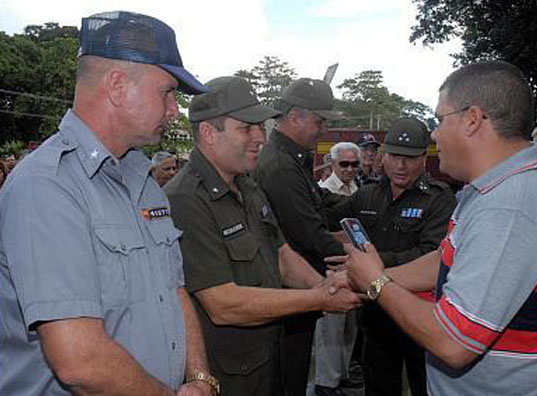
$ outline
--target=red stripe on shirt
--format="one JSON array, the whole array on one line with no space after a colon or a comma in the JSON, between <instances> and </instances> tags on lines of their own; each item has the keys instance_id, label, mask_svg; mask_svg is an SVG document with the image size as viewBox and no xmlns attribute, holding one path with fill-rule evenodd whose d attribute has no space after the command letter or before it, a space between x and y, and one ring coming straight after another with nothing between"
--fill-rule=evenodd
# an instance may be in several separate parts
<instances>
[{"instance_id":1,"label":"red stripe on shirt","mask_svg":"<svg viewBox=\"0 0 537 396\"><path fill-rule=\"evenodd\" d=\"M448 231L446 236L441 242L440 246L442 254L442 261L445 266L450 267L452 266L455 249L451 241L450 236L453 231L455 227L455 222L452 217L448 224Z\"/></svg>"},{"instance_id":2,"label":"red stripe on shirt","mask_svg":"<svg viewBox=\"0 0 537 396\"><path fill-rule=\"evenodd\" d=\"M452 304L443 295L439 302L439 307L451 323L462 335L488 347L496 340L497 340L500 333L489 328L480 323L473 321L463 314ZM464 342L459 336L455 335L460 341Z\"/></svg>"},{"instance_id":3,"label":"red stripe on shirt","mask_svg":"<svg viewBox=\"0 0 537 396\"><path fill-rule=\"evenodd\" d=\"M512 171L494 180L487 185L478 190L482 194L484 194L491 190L505 180L511 176L531 169L537 169L537 161L534 161L520 168L512 170Z\"/></svg>"},{"instance_id":4,"label":"red stripe on shirt","mask_svg":"<svg viewBox=\"0 0 537 396\"><path fill-rule=\"evenodd\" d=\"M537 332L519 330L511 329L507 329L492 347L493 350L500 351L518 353L537 354Z\"/></svg>"},{"instance_id":5,"label":"red stripe on shirt","mask_svg":"<svg viewBox=\"0 0 537 396\"><path fill-rule=\"evenodd\" d=\"M454 338L458 340L458 341L469 349L473 351L478 354L485 352L485 348L479 348L475 345L468 342L464 339L461 339L459 335L454 332L447 322L442 314L438 311L442 310L439 304L435 305L436 316L440 322L444 325L444 327L449 334Z\"/></svg>"}]
</instances>

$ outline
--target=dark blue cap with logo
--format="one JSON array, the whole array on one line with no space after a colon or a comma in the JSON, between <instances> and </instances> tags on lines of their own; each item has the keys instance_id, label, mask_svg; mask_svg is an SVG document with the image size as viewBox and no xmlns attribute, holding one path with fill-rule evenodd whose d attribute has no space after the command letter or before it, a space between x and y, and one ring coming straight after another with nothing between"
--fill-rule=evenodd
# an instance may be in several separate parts
<instances>
[{"instance_id":1,"label":"dark blue cap with logo","mask_svg":"<svg viewBox=\"0 0 537 396\"><path fill-rule=\"evenodd\" d=\"M123 11L115 11L97 14L82 19L82 25L80 37L81 41L81 47L79 51L79 56L90 55L108 58L156 65L162 68L177 78L179 82L178 89L189 94L197 94L207 92L207 88L184 68L177 46L174 31L165 23L149 16Z\"/></svg>"}]
</instances>

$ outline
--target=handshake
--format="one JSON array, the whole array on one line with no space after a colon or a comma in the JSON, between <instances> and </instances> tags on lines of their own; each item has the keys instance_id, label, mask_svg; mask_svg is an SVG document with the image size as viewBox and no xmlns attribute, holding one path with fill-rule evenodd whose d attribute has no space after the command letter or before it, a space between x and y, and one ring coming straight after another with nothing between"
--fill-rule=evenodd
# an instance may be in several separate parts
<instances>
[{"instance_id":1,"label":"handshake","mask_svg":"<svg viewBox=\"0 0 537 396\"><path fill-rule=\"evenodd\" d=\"M363 305L367 298L364 294L353 292L350 280L348 276L348 271L342 266L337 269L329 269L324 279L314 287L320 294L320 303L319 310L326 312L346 312Z\"/></svg>"},{"instance_id":2,"label":"handshake","mask_svg":"<svg viewBox=\"0 0 537 396\"><path fill-rule=\"evenodd\" d=\"M362 305L366 302L370 301L366 293L372 281L381 277L384 273L384 267L380 258L375 248L370 242L365 245L365 251L361 251L349 244L344 244L344 249L348 254L344 256L332 256L325 259L329 269L326 278L316 286L327 293L326 304L321 310L331 312L344 312Z\"/></svg>"}]
</instances>

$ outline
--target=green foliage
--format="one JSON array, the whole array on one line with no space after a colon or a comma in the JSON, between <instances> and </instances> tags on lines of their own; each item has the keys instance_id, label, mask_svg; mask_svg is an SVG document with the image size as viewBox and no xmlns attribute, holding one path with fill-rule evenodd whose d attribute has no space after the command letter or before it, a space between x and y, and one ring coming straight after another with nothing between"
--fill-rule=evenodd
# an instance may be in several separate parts
<instances>
[{"instance_id":1,"label":"green foliage","mask_svg":"<svg viewBox=\"0 0 537 396\"><path fill-rule=\"evenodd\" d=\"M43 25L26 26L25 33L9 36L0 31L0 90L0 124L2 128L0 136L0 144L9 140L41 140L56 131L60 118L73 100L76 69L77 63L76 57L78 46L78 29L74 27L61 27L55 23L47 23Z\"/></svg>"},{"instance_id":2,"label":"green foliage","mask_svg":"<svg viewBox=\"0 0 537 396\"><path fill-rule=\"evenodd\" d=\"M150 158L155 152L164 150L176 154L180 157L187 158L194 147L194 143L192 135L192 129L187 117L184 109L188 108L190 101L190 97L183 93L176 91L176 99L180 111L180 115L170 122L163 134L162 138L159 144L147 146L143 148L144 153Z\"/></svg>"},{"instance_id":3,"label":"green foliage","mask_svg":"<svg viewBox=\"0 0 537 396\"><path fill-rule=\"evenodd\" d=\"M447 41L454 37L458 37L462 40L463 46L462 51L454 56L456 64L465 64L475 61L491 59L503 60L514 64L520 68L528 78L536 94L537 92L537 21L537 0L504 0L500 1L480 0L413 0L418 9L417 23L412 29L410 42L421 41L426 45L430 45Z\"/></svg>"},{"instance_id":4,"label":"green foliage","mask_svg":"<svg viewBox=\"0 0 537 396\"><path fill-rule=\"evenodd\" d=\"M281 93L297 76L296 72L288 63L281 60L275 56L266 56L260 61L258 65L249 70L238 70L235 75L245 78L252 86L256 92L261 102L266 105L272 105L281 97Z\"/></svg>"},{"instance_id":5,"label":"green foliage","mask_svg":"<svg viewBox=\"0 0 537 396\"><path fill-rule=\"evenodd\" d=\"M383 76L381 71L371 70L365 70L351 78L346 79L338 87L342 92L343 100L336 100L335 107L349 117L336 122L331 126L342 127L352 127L385 130L398 118L412 116L427 122L432 116L432 110L427 106L421 103L406 99L395 93L390 93L387 87L383 85Z\"/></svg>"},{"instance_id":6,"label":"green foliage","mask_svg":"<svg viewBox=\"0 0 537 396\"><path fill-rule=\"evenodd\" d=\"M26 149L27 144L25 142L21 141L7 141L1 146L0 147L0 157L2 157L10 155L14 155L18 156L24 149Z\"/></svg>"}]
</instances>

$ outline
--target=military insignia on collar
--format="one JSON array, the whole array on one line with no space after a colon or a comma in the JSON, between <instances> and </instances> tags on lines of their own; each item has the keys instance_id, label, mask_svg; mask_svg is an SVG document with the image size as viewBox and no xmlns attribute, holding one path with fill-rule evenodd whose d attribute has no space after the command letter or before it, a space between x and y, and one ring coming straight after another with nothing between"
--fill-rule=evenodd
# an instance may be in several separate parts
<instances>
[{"instance_id":1,"label":"military insignia on collar","mask_svg":"<svg viewBox=\"0 0 537 396\"><path fill-rule=\"evenodd\" d=\"M418 188L422 191L427 191L429 187L428 187L427 183L422 180L418 183Z\"/></svg>"},{"instance_id":2,"label":"military insignia on collar","mask_svg":"<svg viewBox=\"0 0 537 396\"><path fill-rule=\"evenodd\" d=\"M423 209L415 208L403 208L401 211L401 217L404 218L422 218L423 214Z\"/></svg>"},{"instance_id":3,"label":"military insignia on collar","mask_svg":"<svg viewBox=\"0 0 537 396\"><path fill-rule=\"evenodd\" d=\"M270 212L270 209L268 205L266 204L264 204L261 209L261 215L263 219L267 217Z\"/></svg>"},{"instance_id":4,"label":"military insignia on collar","mask_svg":"<svg viewBox=\"0 0 537 396\"><path fill-rule=\"evenodd\" d=\"M228 237L233 235L241 231L246 228L242 222L239 222L235 224L222 230L222 234L224 237Z\"/></svg>"},{"instance_id":5,"label":"military insignia on collar","mask_svg":"<svg viewBox=\"0 0 537 396\"><path fill-rule=\"evenodd\" d=\"M153 220L165 217L169 217L170 216L170 212L169 208L165 207L159 207L157 208L151 208L143 209L140 211L142 216L145 220Z\"/></svg>"}]
</instances>

